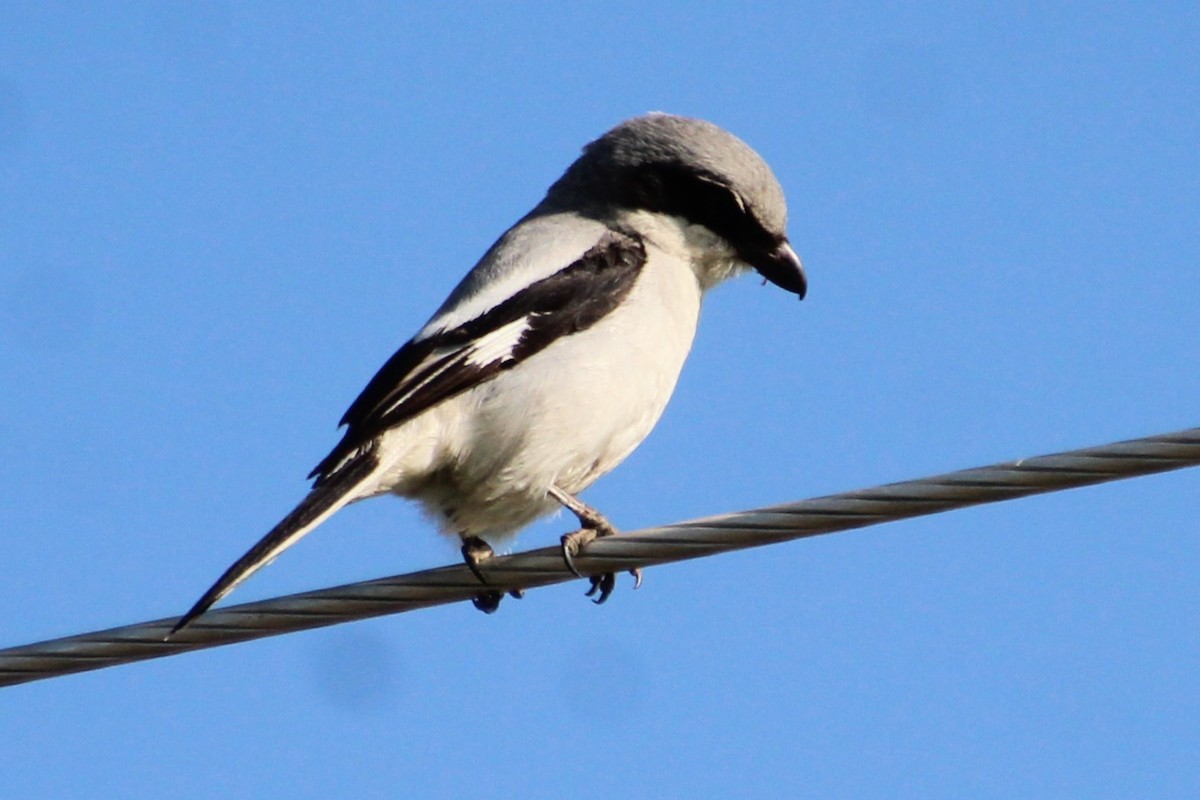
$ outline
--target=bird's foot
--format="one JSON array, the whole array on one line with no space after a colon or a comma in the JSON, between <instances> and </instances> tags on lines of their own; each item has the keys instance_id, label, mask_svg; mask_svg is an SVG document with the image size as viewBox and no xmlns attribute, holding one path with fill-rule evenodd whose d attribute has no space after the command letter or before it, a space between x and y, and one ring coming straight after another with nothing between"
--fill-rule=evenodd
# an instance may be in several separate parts
<instances>
[{"instance_id":1,"label":"bird's foot","mask_svg":"<svg viewBox=\"0 0 1200 800\"><path fill-rule=\"evenodd\" d=\"M602 524L597 527L589 527L581 516L581 522L585 522L585 527L561 537L561 550L564 562L569 570L578 577L585 577L579 572L574 563L574 557L580 554L585 546L595 539L618 534L616 529L599 514L594 512ZM605 573L600 575L589 576L591 586L585 594L597 604L603 604L611 594L615 587L615 573ZM640 588L642 581L642 570L638 567L629 571L635 580L634 589Z\"/></svg>"},{"instance_id":2,"label":"bird's foot","mask_svg":"<svg viewBox=\"0 0 1200 800\"><path fill-rule=\"evenodd\" d=\"M488 543L479 537L475 536L470 536L463 539L461 553L469 569L481 584L487 585L488 583L481 570L480 565L494 556L494 551Z\"/></svg>"},{"instance_id":3,"label":"bird's foot","mask_svg":"<svg viewBox=\"0 0 1200 800\"><path fill-rule=\"evenodd\" d=\"M491 614L498 610L501 601L503 596L500 592L492 591L479 593L472 598L472 604L478 610L486 614Z\"/></svg>"},{"instance_id":4,"label":"bird's foot","mask_svg":"<svg viewBox=\"0 0 1200 800\"><path fill-rule=\"evenodd\" d=\"M494 551L488 543L479 537L471 536L463 539L461 552L468 567L481 584L487 586L488 582L480 568L481 564L494 557ZM499 591L491 590L480 593L472 598L473 605L479 610L487 614L493 613L498 609L504 593ZM521 599L524 595L524 589L513 589L507 593L515 599Z\"/></svg>"},{"instance_id":5,"label":"bird's foot","mask_svg":"<svg viewBox=\"0 0 1200 800\"><path fill-rule=\"evenodd\" d=\"M563 559L568 569L578 577L585 577L576 568L573 560L587 544L597 538L617 535L617 529L597 510L556 486L552 486L548 491L549 495L573 513L580 520L581 530L562 536L561 541ZM591 586L584 596L593 597L596 604L603 604L611 594L615 586L615 574L609 573L596 576L590 576ZM629 571L635 579L634 589L639 588L642 582L642 572L640 568L635 568Z\"/></svg>"}]
</instances>

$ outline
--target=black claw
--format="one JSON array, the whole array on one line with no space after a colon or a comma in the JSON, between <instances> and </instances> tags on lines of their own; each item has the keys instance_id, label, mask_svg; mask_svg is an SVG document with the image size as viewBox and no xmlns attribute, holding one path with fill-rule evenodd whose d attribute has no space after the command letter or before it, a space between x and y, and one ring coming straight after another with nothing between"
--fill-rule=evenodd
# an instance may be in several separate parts
<instances>
[{"instance_id":1,"label":"black claw","mask_svg":"<svg viewBox=\"0 0 1200 800\"><path fill-rule=\"evenodd\" d=\"M467 566L479 582L481 584L487 586L488 582L476 564L467 561Z\"/></svg>"},{"instance_id":2,"label":"black claw","mask_svg":"<svg viewBox=\"0 0 1200 800\"><path fill-rule=\"evenodd\" d=\"M488 543L476 536L470 536L463 539L461 552L466 564L473 574L481 584L488 585L487 581L479 567L483 562L493 557L494 551Z\"/></svg>"},{"instance_id":3,"label":"black claw","mask_svg":"<svg viewBox=\"0 0 1200 800\"><path fill-rule=\"evenodd\" d=\"M588 597L598 594L592 601L597 605L605 603L615 588L615 574L611 573L605 574L591 577L591 587L584 595Z\"/></svg>"},{"instance_id":4,"label":"black claw","mask_svg":"<svg viewBox=\"0 0 1200 800\"><path fill-rule=\"evenodd\" d=\"M567 569L575 576L581 578L586 577L579 571L574 562L574 556L579 554L593 539L615 535L617 531L599 512L560 491L552 492L554 497L577 516L582 526L580 530L561 536L561 554ZM616 580L614 572L590 577L591 586L584 594L598 604L603 604L614 591ZM642 581L642 572L640 568L630 569L630 574L635 578L634 589L640 588Z\"/></svg>"},{"instance_id":5,"label":"black claw","mask_svg":"<svg viewBox=\"0 0 1200 800\"><path fill-rule=\"evenodd\" d=\"M485 586L490 585L479 566L494 556L494 551L489 544L478 536L467 536L463 541L461 552L467 566L478 581ZM472 601L476 608L488 614L494 613L498 608L505 592L493 591L488 591L475 596ZM516 599L522 599L524 595L524 589L516 588L506 591L510 596Z\"/></svg>"},{"instance_id":6,"label":"black claw","mask_svg":"<svg viewBox=\"0 0 1200 800\"><path fill-rule=\"evenodd\" d=\"M475 608L486 614L491 614L498 610L501 601L504 596L499 592L488 592L477 595L471 599Z\"/></svg>"},{"instance_id":7,"label":"black claw","mask_svg":"<svg viewBox=\"0 0 1200 800\"><path fill-rule=\"evenodd\" d=\"M565 565L572 574L579 578L584 577L578 570L574 564L572 551L575 540L572 534L566 534L561 537L561 552Z\"/></svg>"}]
</instances>

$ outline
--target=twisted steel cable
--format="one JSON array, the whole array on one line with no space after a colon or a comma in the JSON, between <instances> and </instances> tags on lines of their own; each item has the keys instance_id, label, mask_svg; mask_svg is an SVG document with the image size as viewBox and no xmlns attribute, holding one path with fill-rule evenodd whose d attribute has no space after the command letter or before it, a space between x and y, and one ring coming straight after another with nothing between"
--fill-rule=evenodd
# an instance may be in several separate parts
<instances>
[{"instance_id":1,"label":"twisted steel cable","mask_svg":"<svg viewBox=\"0 0 1200 800\"><path fill-rule=\"evenodd\" d=\"M1200 427L1179 432L1027 459L771 507L685 522L595 540L574 561L584 576L616 572L878 524L970 506L1200 465ZM0 650L0 687L279 634L466 600L479 593L481 585L463 564L211 610L169 640L164 639L176 621L175 617ZM575 579L555 546L489 560L483 569L493 590L533 588Z\"/></svg>"}]
</instances>

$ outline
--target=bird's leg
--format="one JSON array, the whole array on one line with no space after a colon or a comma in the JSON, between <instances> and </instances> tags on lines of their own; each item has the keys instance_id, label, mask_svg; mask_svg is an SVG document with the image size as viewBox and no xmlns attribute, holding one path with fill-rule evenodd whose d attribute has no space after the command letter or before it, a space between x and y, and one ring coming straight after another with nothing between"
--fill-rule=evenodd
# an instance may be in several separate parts
<instances>
[{"instance_id":1,"label":"bird's leg","mask_svg":"<svg viewBox=\"0 0 1200 800\"><path fill-rule=\"evenodd\" d=\"M576 568L573 560L587 544L597 538L615 535L618 531L599 511L559 488L552 485L548 491L549 495L575 515L580 522L581 530L561 536L561 550L564 561L569 570L578 577L585 577ZM589 597L596 595L594 602L600 604L606 601L615 587L615 576L612 572L590 577L591 586L585 595ZM635 568L629 571L635 579L635 589L641 586L642 572L640 568Z\"/></svg>"},{"instance_id":2,"label":"bird's leg","mask_svg":"<svg viewBox=\"0 0 1200 800\"><path fill-rule=\"evenodd\" d=\"M468 567L481 584L487 586L488 582L480 569L480 565L494 556L494 552L491 546L480 537L472 535L463 538L461 551L465 562ZM504 593L496 591L487 591L475 596L472 601L476 608L488 614L494 613L498 608ZM516 599L521 599L524 595L524 589L512 589L507 593Z\"/></svg>"}]
</instances>

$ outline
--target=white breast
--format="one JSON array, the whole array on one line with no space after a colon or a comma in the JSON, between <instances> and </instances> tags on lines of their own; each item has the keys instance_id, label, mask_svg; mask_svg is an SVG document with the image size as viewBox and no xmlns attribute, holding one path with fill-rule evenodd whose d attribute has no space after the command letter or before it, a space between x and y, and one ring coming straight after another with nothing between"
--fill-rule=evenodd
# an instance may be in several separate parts
<instances>
[{"instance_id":1,"label":"white breast","mask_svg":"<svg viewBox=\"0 0 1200 800\"><path fill-rule=\"evenodd\" d=\"M441 405L388 436L424 443L392 471L391 490L418 499L448 534L485 536L495 543L537 518L558 508L545 494L552 484L574 495L617 466L646 438L667 406L694 338L702 294L685 235L676 224L647 226L647 262L624 303L589 329L559 340L510 371Z\"/></svg>"}]
</instances>

